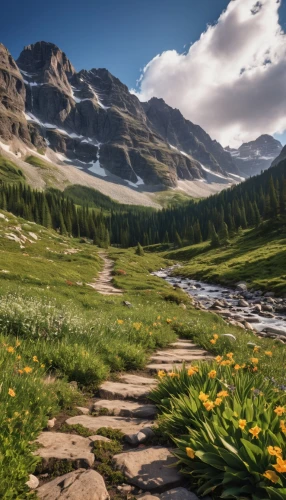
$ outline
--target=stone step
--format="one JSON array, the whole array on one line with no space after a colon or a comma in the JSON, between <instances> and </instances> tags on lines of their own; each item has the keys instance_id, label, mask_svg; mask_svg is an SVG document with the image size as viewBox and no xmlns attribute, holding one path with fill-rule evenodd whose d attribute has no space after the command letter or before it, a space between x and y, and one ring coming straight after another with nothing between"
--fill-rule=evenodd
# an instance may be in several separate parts
<instances>
[{"instance_id":1,"label":"stone step","mask_svg":"<svg viewBox=\"0 0 286 500\"><path fill-rule=\"evenodd\" d=\"M146 369L150 371L148 372L155 373L160 371L171 372L175 370L177 371L182 369L184 365L183 363L176 363L178 364L170 363L165 363L159 362L161 363L152 363L146 366Z\"/></svg>"},{"instance_id":2,"label":"stone step","mask_svg":"<svg viewBox=\"0 0 286 500\"><path fill-rule=\"evenodd\" d=\"M178 341L169 345L170 348L180 349L181 348L189 349L190 350L195 349L199 349L199 347L197 345L190 342L184 341Z\"/></svg>"},{"instance_id":3,"label":"stone step","mask_svg":"<svg viewBox=\"0 0 286 500\"><path fill-rule=\"evenodd\" d=\"M181 484L183 480L182 475L176 470L175 465L177 460L172 454L170 449L158 446L144 449L140 449L115 455L113 461L116 469L121 471L127 479L127 482L138 487L146 491L151 491L160 488L165 488L168 486L177 486Z\"/></svg>"},{"instance_id":4,"label":"stone step","mask_svg":"<svg viewBox=\"0 0 286 500\"><path fill-rule=\"evenodd\" d=\"M119 376L120 381L130 384L141 385L146 385L151 387L152 386L158 384L158 380L150 377L145 377L126 373Z\"/></svg>"},{"instance_id":5,"label":"stone step","mask_svg":"<svg viewBox=\"0 0 286 500\"><path fill-rule=\"evenodd\" d=\"M197 496L198 495L196 495L185 488L181 487L177 487L179 488L172 489L160 494L156 493L144 493L142 494L137 497L138 500L199 500Z\"/></svg>"},{"instance_id":6,"label":"stone step","mask_svg":"<svg viewBox=\"0 0 286 500\"><path fill-rule=\"evenodd\" d=\"M182 356L180 357L187 356L194 356L201 355L203 356L208 354L208 352L207 351L203 349L197 348L193 350L185 349L179 349L178 347L178 349L158 351L155 352L154 355L159 356L164 356L164 357L168 356L173 357L173 356L177 357Z\"/></svg>"},{"instance_id":7,"label":"stone step","mask_svg":"<svg viewBox=\"0 0 286 500\"><path fill-rule=\"evenodd\" d=\"M51 432L42 432L35 441L40 444L40 448L34 453L42 459L44 467L48 466L49 462L56 460L67 460L73 462L74 467L79 468L83 467L86 468L92 466L95 458L91 448L92 440L77 435L71 434Z\"/></svg>"},{"instance_id":8,"label":"stone step","mask_svg":"<svg viewBox=\"0 0 286 500\"><path fill-rule=\"evenodd\" d=\"M87 500L109 500L109 495L106 488L105 483L101 475L94 470L79 469L68 473L40 486L36 491L37 493L37 497L41 500L78 500L82 499Z\"/></svg>"},{"instance_id":9,"label":"stone step","mask_svg":"<svg viewBox=\"0 0 286 500\"><path fill-rule=\"evenodd\" d=\"M109 415L125 417L131 417L147 419L152 419L156 416L157 410L155 405L151 404L141 404L136 402L115 400L100 400L95 402L93 406L93 411L107 410ZM156 388L155 384L153 387Z\"/></svg>"},{"instance_id":10,"label":"stone step","mask_svg":"<svg viewBox=\"0 0 286 500\"><path fill-rule=\"evenodd\" d=\"M100 386L99 391L99 396L103 399L117 399L122 400L127 399L142 400L146 400L148 396L150 390L150 386L145 385L125 383L106 381Z\"/></svg>"},{"instance_id":11,"label":"stone step","mask_svg":"<svg viewBox=\"0 0 286 500\"><path fill-rule=\"evenodd\" d=\"M177 355L173 354L173 355L161 353L160 355L156 354L149 359L153 363L174 363L174 364L186 362L189 363L194 361L198 361L206 359L208 353L207 352L203 352L201 353L185 355L187 354L179 355Z\"/></svg>"},{"instance_id":12,"label":"stone step","mask_svg":"<svg viewBox=\"0 0 286 500\"><path fill-rule=\"evenodd\" d=\"M115 429L119 430L125 434L134 434L139 432L142 428L149 427L155 423L152 420L133 418L110 416L100 416L96 417L85 415L80 415L67 419L66 423L69 425L81 425L86 428L94 432L103 427L106 428L106 427Z\"/></svg>"}]
</instances>

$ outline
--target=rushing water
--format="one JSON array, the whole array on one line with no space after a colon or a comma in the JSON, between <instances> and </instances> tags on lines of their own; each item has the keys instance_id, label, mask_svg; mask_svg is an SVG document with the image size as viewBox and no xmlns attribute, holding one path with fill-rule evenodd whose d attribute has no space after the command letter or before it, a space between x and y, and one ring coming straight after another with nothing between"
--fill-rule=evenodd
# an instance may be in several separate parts
<instances>
[{"instance_id":1,"label":"rushing water","mask_svg":"<svg viewBox=\"0 0 286 500\"><path fill-rule=\"evenodd\" d=\"M218 285L211 284L179 276L172 276L173 266L153 273L151 274L164 279L175 287L179 287L185 292L191 296L205 309L213 308L214 304L218 301L217 310L216 312L221 315L226 319L237 321L241 323L246 322L250 324L257 332L266 332L278 335L286 336L286 300L281 298L275 298L263 296L260 292L250 292L247 290L242 290L228 288ZM254 310L257 306L262 308L261 312ZM241 301L246 301L248 305L241 306Z\"/></svg>"}]
</instances>

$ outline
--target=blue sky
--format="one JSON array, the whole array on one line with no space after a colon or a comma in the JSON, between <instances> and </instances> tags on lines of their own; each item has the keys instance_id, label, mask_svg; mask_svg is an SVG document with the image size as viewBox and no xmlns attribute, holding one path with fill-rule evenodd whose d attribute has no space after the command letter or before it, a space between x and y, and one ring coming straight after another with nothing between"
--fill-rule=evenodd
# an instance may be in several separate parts
<instances>
[{"instance_id":1,"label":"blue sky","mask_svg":"<svg viewBox=\"0 0 286 500\"><path fill-rule=\"evenodd\" d=\"M40 40L53 42L64 50L77 70L95 67L105 67L109 70L130 88L134 88L142 68L158 54L173 49L180 53L188 50L191 43L195 42L205 30L207 25L215 23L222 12L229 5L229 0L143 0L106 0L102 1L92 0L50 0L46 2L31 0L23 1L7 2L1 13L1 30L0 41L5 44L15 59L24 46ZM286 24L286 0L284 0L280 9L280 24L285 30ZM278 138L286 143L286 133ZM238 4L245 0L235 0Z\"/></svg>"},{"instance_id":2,"label":"blue sky","mask_svg":"<svg viewBox=\"0 0 286 500\"><path fill-rule=\"evenodd\" d=\"M144 67L152 57L165 50L174 49L180 52L184 52L184 45L188 45L196 40L205 29L207 24L215 22L221 12L228 5L228 0L146 0L142 1L134 0L49 0L49 2L41 2L33 0L21 1L7 2L1 13L1 40L11 53L16 58L24 46L40 40L51 41L64 50L77 70L98 67L105 67L130 87L134 87L140 74L140 68Z\"/></svg>"}]
</instances>

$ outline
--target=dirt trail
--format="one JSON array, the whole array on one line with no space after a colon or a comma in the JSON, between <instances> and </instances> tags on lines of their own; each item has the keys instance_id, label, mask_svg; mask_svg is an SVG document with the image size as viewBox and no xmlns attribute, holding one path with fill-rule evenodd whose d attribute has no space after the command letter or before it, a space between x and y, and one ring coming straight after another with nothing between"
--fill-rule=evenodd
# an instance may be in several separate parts
<instances>
[{"instance_id":1,"label":"dirt trail","mask_svg":"<svg viewBox=\"0 0 286 500\"><path fill-rule=\"evenodd\" d=\"M115 288L112 284L112 272L114 264L112 260L107 257L105 252L99 252L99 255L104 262L104 268L99 274L98 278L94 282L87 284L103 295L120 295L124 292L120 289Z\"/></svg>"}]
</instances>

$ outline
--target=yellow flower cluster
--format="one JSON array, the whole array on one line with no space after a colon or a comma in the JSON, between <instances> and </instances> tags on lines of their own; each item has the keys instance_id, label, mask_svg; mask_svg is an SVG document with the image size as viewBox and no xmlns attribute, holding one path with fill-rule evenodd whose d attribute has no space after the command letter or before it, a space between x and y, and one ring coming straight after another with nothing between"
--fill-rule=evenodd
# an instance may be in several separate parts
<instances>
[{"instance_id":1,"label":"yellow flower cluster","mask_svg":"<svg viewBox=\"0 0 286 500\"><path fill-rule=\"evenodd\" d=\"M117 323L120 325L124 324L124 320L120 319L117 319Z\"/></svg>"},{"instance_id":2,"label":"yellow flower cluster","mask_svg":"<svg viewBox=\"0 0 286 500\"><path fill-rule=\"evenodd\" d=\"M211 344L215 345L219 337L217 334L213 334L213 337L210 341Z\"/></svg>"},{"instance_id":3,"label":"yellow flower cluster","mask_svg":"<svg viewBox=\"0 0 286 500\"><path fill-rule=\"evenodd\" d=\"M157 375L159 375L157 376L161 379L165 377L166 376L166 372L163 370L159 370Z\"/></svg>"},{"instance_id":4,"label":"yellow flower cluster","mask_svg":"<svg viewBox=\"0 0 286 500\"><path fill-rule=\"evenodd\" d=\"M203 405L206 409L208 411L212 411L215 407L220 405L225 397L229 396L229 393L224 390L217 393L216 399L213 401L209 400L209 395L204 393L201 391L199 395L199 400L202 401ZM212 371L216 374L215 370ZM215 377L210 377L213 378Z\"/></svg>"},{"instance_id":5,"label":"yellow flower cluster","mask_svg":"<svg viewBox=\"0 0 286 500\"><path fill-rule=\"evenodd\" d=\"M282 450L280 447L276 446L268 446L267 449L269 455L277 457L276 458L276 464L272 467L277 471L275 472L272 470L266 470L263 476L270 480L271 482L276 483L279 481L279 477L276 473L276 472L285 474L286 472L286 460L283 460L282 454Z\"/></svg>"},{"instance_id":6,"label":"yellow flower cluster","mask_svg":"<svg viewBox=\"0 0 286 500\"><path fill-rule=\"evenodd\" d=\"M192 376L199 372L199 368L196 366L190 366L188 370L188 375L191 376Z\"/></svg>"},{"instance_id":7,"label":"yellow flower cluster","mask_svg":"<svg viewBox=\"0 0 286 500\"><path fill-rule=\"evenodd\" d=\"M139 331L141 329L142 325L142 323L138 322L134 322L133 324L133 328L135 328L135 330Z\"/></svg>"},{"instance_id":8,"label":"yellow flower cluster","mask_svg":"<svg viewBox=\"0 0 286 500\"><path fill-rule=\"evenodd\" d=\"M285 420L281 420L280 423L280 428L285 435L286 433L286 427Z\"/></svg>"}]
</instances>

